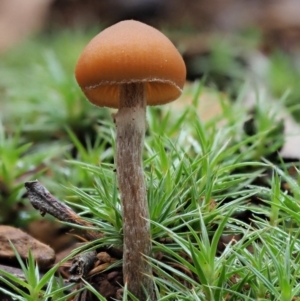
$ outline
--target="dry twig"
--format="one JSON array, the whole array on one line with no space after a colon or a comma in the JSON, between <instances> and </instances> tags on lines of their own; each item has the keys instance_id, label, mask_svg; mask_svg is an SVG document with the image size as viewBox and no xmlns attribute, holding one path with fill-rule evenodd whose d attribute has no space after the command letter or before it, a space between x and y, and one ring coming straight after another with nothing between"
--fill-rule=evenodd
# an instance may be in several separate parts
<instances>
[{"instance_id":1,"label":"dry twig","mask_svg":"<svg viewBox=\"0 0 300 301\"><path fill-rule=\"evenodd\" d=\"M25 186L27 193L28 198L35 209L39 210L42 216L43 216L47 213L57 218L58 220L66 222L75 224L86 227L94 227L91 223L85 221L79 216L69 207L56 198L41 184L36 180L34 181L26 182ZM90 240L94 240L103 237L103 234L96 231L90 230L85 230L84 235Z\"/></svg>"}]
</instances>

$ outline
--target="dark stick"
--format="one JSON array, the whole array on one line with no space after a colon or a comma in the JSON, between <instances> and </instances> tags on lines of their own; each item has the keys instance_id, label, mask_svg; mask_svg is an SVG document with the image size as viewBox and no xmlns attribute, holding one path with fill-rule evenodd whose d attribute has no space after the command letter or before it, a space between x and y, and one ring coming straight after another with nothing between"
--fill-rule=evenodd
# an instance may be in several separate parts
<instances>
[{"instance_id":1,"label":"dark stick","mask_svg":"<svg viewBox=\"0 0 300 301\"><path fill-rule=\"evenodd\" d=\"M89 223L84 220L79 216L69 207L56 198L41 184L36 180L34 181L26 182L25 186L27 193L28 198L35 209L39 210L42 216L43 216L47 213L57 218L58 220L83 226L88 227L93 227L93 224ZM122 258L123 254L122 250L111 246L105 246L100 249L109 253L116 258ZM103 237L102 233L92 230L84 230L83 235L88 239L92 241Z\"/></svg>"},{"instance_id":2,"label":"dark stick","mask_svg":"<svg viewBox=\"0 0 300 301\"><path fill-rule=\"evenodd\" d=\"M75 224L82 226L89 227L94 226L90 223L85 221L81 218L69 207L57 199L42 185L36 180L34 181L26 182L25 186L27 193L28 198L35 209L39 210L42 216L43 216L47 213L62 221ZM85 236L90 240L94 240L103 237L102 233L96 231L90 230L85 230Z\"/></svg>"},{"instance_id":3,"label":"dark stick","mask_svg":"<svg viewBox=\"0 0 300 301\"><path fill-rule=\"evenodd\" d=\"M72 262L72 266L69 270L70 275L68 280L71 282L79 282L82 278L86 278L89 272L93 269L94 265L97 260L97 254L94 250L89 252L85 253L75 257Z\"/></svg>"}]
</instances>

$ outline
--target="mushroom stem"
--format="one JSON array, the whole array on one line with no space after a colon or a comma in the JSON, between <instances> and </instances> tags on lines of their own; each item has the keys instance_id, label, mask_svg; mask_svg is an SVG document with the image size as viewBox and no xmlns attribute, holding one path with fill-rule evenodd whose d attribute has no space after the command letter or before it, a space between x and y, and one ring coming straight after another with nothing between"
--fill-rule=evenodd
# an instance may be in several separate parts
<instances>
[{"instance_id":1,"label":"mushroom stem","mask_svg":"<svg viewBox=\"0 0 300 301\"><path fill-rule=\"evenodd\" d=\"M154 287L152 278L152 268L143 255L150 256L151 252L151 248L149 214L143 168L142 163L142 155L146 125L146 103L145 88L143 83L120 84L119 110L115 117L115 122L117 130L116 137L116 157L117 175L122 207L123 221L123 267L124 283L127 283L129 291L140 300L146 300L146 292L150 298L150 300L154 300Z\"/></svg>"}]
</instances>

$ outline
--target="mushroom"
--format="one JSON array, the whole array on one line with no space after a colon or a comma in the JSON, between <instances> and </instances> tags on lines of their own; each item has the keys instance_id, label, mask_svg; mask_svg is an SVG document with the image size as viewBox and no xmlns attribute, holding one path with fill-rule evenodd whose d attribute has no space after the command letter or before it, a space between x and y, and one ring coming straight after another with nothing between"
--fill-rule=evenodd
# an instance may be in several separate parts
<instances>
[{"instance_id":1,"label":"mushroom","mask_svg":"<svg viewBox=\"0 0 300 301\"><path fill-rule=\"evenodd\" d=\"M123 267L124 283L127 283L129 291L140 300L145 300L147 294L151 300L155 300L151 266L144 256L151 256L151 236L147 198L142 161L142 154L146 125L146 105L159 105L173 101L180 96L185 82L186 70L184 62L178 51L167 37L154 28L137 21L129 20L120 22L104 30L91 40L82 53L78 60L75 71L78 84L90 102L97 106L117 108L118 112L114 116L114 121L116 125L116 164L118 185L120 193L123 223Z\"/></svg>"}]
</instances>

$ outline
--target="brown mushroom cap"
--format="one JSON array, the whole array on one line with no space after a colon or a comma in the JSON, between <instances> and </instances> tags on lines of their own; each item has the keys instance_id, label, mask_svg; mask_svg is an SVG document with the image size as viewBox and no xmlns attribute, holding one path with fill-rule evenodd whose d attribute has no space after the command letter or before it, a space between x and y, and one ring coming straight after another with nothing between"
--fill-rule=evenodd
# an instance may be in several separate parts
<instances>
[{"instance_id":1,"label":"brown mushroom cap","mask_svg":"<svg viewBox=\"0 0 300 301\"><path fill-rule=\"evenodd\" d=\"M174 100L180 96L186 77L186 70L184 62L181 56L169 39L156 29L152 27L137 21L130 20L120 22L104 30L91 40L82 53L77 62L75 73L77 82L89 100L95 105L118 108L119 96L119 85L129 83L138 83L145 82L147 105L157 105L166 103Z\"/></svg>"}]
</instances>

